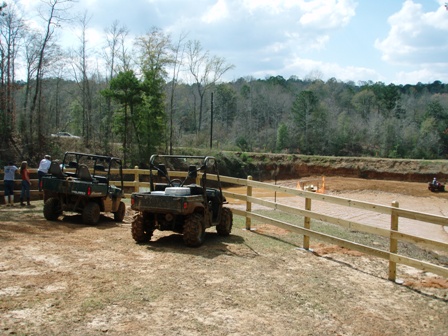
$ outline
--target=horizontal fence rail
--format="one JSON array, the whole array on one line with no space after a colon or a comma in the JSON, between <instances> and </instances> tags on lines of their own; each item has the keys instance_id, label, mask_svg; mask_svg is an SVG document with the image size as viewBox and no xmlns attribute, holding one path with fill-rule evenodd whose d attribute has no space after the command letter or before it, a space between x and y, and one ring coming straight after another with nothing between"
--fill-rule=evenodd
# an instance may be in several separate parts
<instances>
[{"instance_id":1,"label":"horizontal fence rail","mask_svg":"<svg viewBox=\"0 0 448 336\"><path fill-rule=\"evenodd\" d=\"M233 213L246 218L246 229L251 229L250 219L269 224L304 235L303 244L304 248L309 249L309 237L314 238L377 257L389 260L389 280L396 281L396 265L401 264L443 276L448 278L448 268L398 254L397 242L401 241L415 244L424 243L426 247L436 251L448 252L448 243L405 233L398 231L398 222L400 217L420 221L424 224L432 224L444 226L448 226L448 218L446 217L397 208L398 203L391 206L387 206L306 191L256 181L226 177L221 177L221 181L247 187L246 194L225 191L224 194L227 198L240 200L246 203L246 210L232 209ZM320 201L346 207L369 211L389 216L391 229L386 229L331 216L310 210L312 201ZM316 220L337 225L344 228L390 238L390 250L386 251L353 242L312 230L310 226L310 219ZM301 197L305 200L304 209L286 205L252 196L253 188L263 189ZM278 210L290 214L303 216L304 227L297 225L300 223L289 223L255 213L251 210L253 203L272 210Z\"/></svg>"},{"instance_id":2,"label":"horizontal fence rail","mask_svg":"<svg viewBox=\"0 0 448 336\"><path fill-rule=\"evenodd\" d=\"M148 176L149 178L149 170L141 169L137 168L131 169L123 169L123 175L125 176L123 184L125 191L125 197L130 197L131 193L138 191L142 188L150 188L150 182L140 181L141 177ZM31 196L35 198L41 194L38 190L37 168L28 168L30 175L31 179ZM15 196L20 195L21 184L20 175L17 170L14 189L15 191ZM0 170L0 195L4 196L4 185L3 178L4 174L3 170ZM111 175L115 177L119 174L119 169L111 169ZM111 180L110 183L117 186L121 186L121 181L115 180ZM178 173L174 176L182 177L186 177L186 172L175 172ZM65 169L64 171L70 172L74 172L74 169Z\"/></svg>"},{"instance_id":3,"label":"horizontal fence rail","mask_svg":"<svg viewBox=\"0 0 448 336\"><path fill-rule=\"evenodd\" d=\"M448 268L424 261L411 258L398 253L398 241L415 244L424 243L426 249L448 252L448 244L444 242L426 238L399 231L399 218L420 221L422 225L429 224L448 226L448 221L447 217L398 208L398 203L387 206L291 188L257 181L253 181L251 177L244 179L225 176L220 176L220 181L227 184L245 187L245 193L237 193L224 190L224 194L228 199L241 200L245 206L244 210L236 208L231 205L233 214L246 218L246 229L251 230L252 220L272 225L303 235L303 248L309 249L311 237L346 248L354 250L389 261L389 271L388 278L392 281L396 281L396 265L401 264L443 276L448 278ZM349 230L353 230L388 238L390 243L388 251L372 247L319 232L311 229L311 219L336 225ZM313 200L343 207L362 210L387 216L389 229L378 227L325 214L311 209ZM125 196L129 197L131 193L149 189L149 169L123 169ZM255 197L252 194L254 189L261 189L303 198L304 202L303 208L282 204L278 202ZM298 222L290 223L257 213L251 209L253 204L258 205L266 209L282 211L284 213L303 217L303 226ZM40 192L37 189L37 177L32 180L32 195L39 196ZM182 178L186 177L188 172L170 171L170 176ZM18 174L15 186L15 194L20 193L20 180ZM0 183L0 192L3 196L3 171L0 170L1 179ZM211 174L207 174L208 178L216 181L219 176ZM111 176L117 176L119 170L111 170ZM30 173L37 176L37 169L29 169ZM111 181L110 184L121 185L121 181ZM203 174L198 173L197 184Z\"/></svg>"}]
</instances>

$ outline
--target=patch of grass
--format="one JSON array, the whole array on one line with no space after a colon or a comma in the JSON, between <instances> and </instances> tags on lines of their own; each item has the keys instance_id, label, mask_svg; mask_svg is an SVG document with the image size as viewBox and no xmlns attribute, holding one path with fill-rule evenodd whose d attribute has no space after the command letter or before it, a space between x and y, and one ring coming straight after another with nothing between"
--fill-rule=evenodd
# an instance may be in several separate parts
<instances>
[{"instance_id":1,"label":"patch of grass","mask_svg":"<svg viewBox=\"0 0 448 336\"><path fill-rule=\"evenodd\" d=\"M248 153L243 152L240 157L241 159L244 163L248 163L248 164L252 163L253 160L252 157L247 154Z\"/></svg>"},{"instance_id":2,"label":"patch of grass","mask_svg":"<svg viewBox=\"0 0 448 336\"><path fill-rule=\"evenodd\" d=\"M5 205L0 205L0 221L4 221L11 220L11 216L13 215L14 216L20 212L20 214L42 214L42 206L37 206L33 205L30 207L24 206L20 206L17 202L14 207L5 207Z\"/></svg>"},{"instance_id":3,"label":"patch of grass","mask_svg":"<svg viewBox=\"0 0 448 336\"><path fill-rule=\"evenodd\" d=\"M90 313L90 312L103 310L112 304L119 304L129 303L129 305L134 305L139 302L155 301L158 296L158 293L152 293L149 288L147 288L137 285L131 285L127 286L124 286L120 288L115 288L112 290L105 288L83 300L81 304L81 311L85 313ZM120 272L112 274L107 273L102 275L102 278L107 279L116 283L129 283L128 274Z\"/></svg>"},{"instance_id":4,"label":"patch of grass","mask_svg":"<svg viewBox=\"0 0 448 336\"><path fill-rule=\"evenodd\" d=\"M389 247L390 239L386 237L358 231L354 231L337 225L312 219L311 222L311 230L359 244L389 252ZM405 242L398 241L398 254L420 260L429 262L435 264L448 266L448 257L441 256L434 252L426 250L414 244ZM299 227L303 227L304 217L290 214L274 210L261 210L256 212L267 217L273 218ZM274 233L270 235L276 240L280 240L292 245L301 246L303 241L303 235L298 234L290 231L289 234L280 236ZM327 244L329 243L318 239L313 239L316 242Z\"/></svg>"},{"instance_id":5,"label":"patch of grass","mask_svg":"<svg viewBox=\"0 0 448 336\"><path fill-rule=\"evenodd\" d=\"M4 211L0 211L0 221L2 222L6 221L10 219L11 215L9 212Z\"/></svg>"},{"instance_id":6,"label":"patch of grass","mask_svg":"<svg viewBox=\"0 0 448 336\"><path fill-rule=\"evenodd\" d=\"M233 232L238 231L238 235L241 235L244 239L244 244L255 251L263 251L276 252L284 250L290 250L291 248L300 247L302 236L293 232L289 232L287 236L281 235L274 232L265 233L264 231L260 230L259 223L252 220L251 230L246 230L246 219L240 216L234 216L233 225Z\"/></svg>"},{"instance_id":7,"label":"patch of grass","mask_svg":"<svg viewBox=\"0 0 448 336\"><path fill-rule=\"evenodd\" d=\"M89 297L84 300L81 304L81 310L84 312L89 312L97 310L100 310L106 307L107 305L102 297Z\"/></svg>"}]
</instances>

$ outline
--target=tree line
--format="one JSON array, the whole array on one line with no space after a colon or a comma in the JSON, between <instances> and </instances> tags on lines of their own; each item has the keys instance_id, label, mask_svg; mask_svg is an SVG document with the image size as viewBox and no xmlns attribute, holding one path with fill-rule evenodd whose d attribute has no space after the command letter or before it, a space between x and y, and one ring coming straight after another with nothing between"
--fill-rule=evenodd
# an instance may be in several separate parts
<instances>
[{"instance_id":1,"label":"tree line","mask_svg":"<svg viewBox=\"0 0 448 336\"><path fill-rule=\"evenodd\" d=\"M155 152L171 153L178 147L196 147L228 150L297 153L312 155L359 156L429 159L445 158L448 153L448 87L439 81L409 85L387 85L381 82L343 82L334 78L328 79L272 76L261 79L246 77L226 82L222 80L225 74L235 66L203 49L200 41L188 39L188 33L175 37L156 27L150 28L146 34L131 39L127 28L116 21L104 30L103 45L99 52L93 52L87 34L91 17L86 12L76 17L68 17L73 0L44 0L40 13L40 29L30 27L20 10L10 3L0 5L0 162L25 159L35 163L46 153L62 153L73 148L65 148L49 134L66 131L82 136L82 150L102 154L111 154L122 157L127 166L144 165ZM67 24L76 25L80 33L70 50L62 49L56 30ZM18 71L25 74L23 81L15 79Z\"/></svg>"}]
</instances>

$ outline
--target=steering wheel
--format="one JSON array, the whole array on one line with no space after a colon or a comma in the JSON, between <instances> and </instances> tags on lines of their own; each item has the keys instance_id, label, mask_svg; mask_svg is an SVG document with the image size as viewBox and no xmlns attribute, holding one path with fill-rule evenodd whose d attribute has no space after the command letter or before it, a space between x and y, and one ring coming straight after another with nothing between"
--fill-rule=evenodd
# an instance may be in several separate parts
<instances>
[{"instance_id":1,"label":"steering wheel","mask_svg":"<svg viewBox=\"0 0 448 336\"><path fill-rule=\"evenodd\" d=\"M170 185L174 187L182 187L183 185L183 181L180 179L173 179L170 181Z\"/></svg>"}]
</instances>

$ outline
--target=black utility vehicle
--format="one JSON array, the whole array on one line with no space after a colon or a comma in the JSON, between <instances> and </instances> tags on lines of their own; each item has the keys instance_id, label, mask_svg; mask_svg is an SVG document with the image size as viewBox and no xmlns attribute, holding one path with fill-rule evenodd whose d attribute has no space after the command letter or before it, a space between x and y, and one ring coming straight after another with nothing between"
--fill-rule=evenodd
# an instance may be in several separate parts
<instances>
[{"instance_id":1,"label":"black utility vehicle","mask_svg":"<svg viewBox=\"0 0 448 336\"><path fill-rule=\"evenodd\" d=\"M73 212L82 214L83 223L88 224L97 224L100 218L100 212L109 212L114 214L114 221L122 222L127 208L122 200L124 198L123 183L122 164L121 159L115 157L73 152L66 152L63 161L52 161L48 174L42 177L42 187L44 195L44 207L43 211L44 215L47 220L55 220L62 215L64 211ZM112 179L120 182L120 187L111 184L111 169L118 168L118 173Z\"/></svg>"},{"instance_id":2,"label":"black utility vehicle","mask_svg":"<svg viewBox=\"0 0 448 336\"><path fill-rule=\"evenodd\" d=\"M155 229L163 231L168 230L183 234L183 238L185 245L193 247L199 246L204 242L205 230L210 227L216 226L217 233L222 236L228 236L231 232L233 221L232 213L230 209L223 206L227 202L222 192L216 158L208 156L152 155L150 159L150 191L134 193L131 196L131 209L138 211L132 223L132 238L139 243L149 242ZM184 179L170 178L167 165L171 170L183 170ZM198 178L198 172L203 173ZM179 171L175 174L179 176Z\"/></svg>"}]
</instances>

